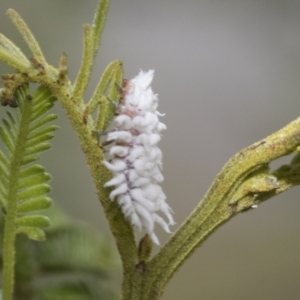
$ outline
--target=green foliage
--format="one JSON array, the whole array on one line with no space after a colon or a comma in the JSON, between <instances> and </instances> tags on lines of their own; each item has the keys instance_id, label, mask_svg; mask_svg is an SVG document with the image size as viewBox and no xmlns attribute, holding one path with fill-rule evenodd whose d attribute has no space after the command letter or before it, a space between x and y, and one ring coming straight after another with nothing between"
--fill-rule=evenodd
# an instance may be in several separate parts
<instances>
[{"instance_id":1,"label":"green foliage","mask_svg":"<svg viewBox=\"0 0 300 300\"><path fill-rule=\"evenodd\" d=\"M43 240L45 236L42 230L50 225L50 221L47 217L40 215L32 215L32 213L47 208L51 206L52 200L46 196L50 189L48 183L51 177L42 166L36 164L32 165L27 165L38 160L40 153L50 148L50 141L53 137L53 133L57 128L57 126L48 124L57 117L53 114L49 114L45 117L49 109L53 106L54 98L46 87L39 87L32 98L29 94L29 90L28 85L25 85L16 92L16 99L18 106L15 114L8 111L7 114L8 118L3 120L3 126L0 126L0 137L7 150L7 154L0 150L0 168L1 176L0 187L1 203L7 214L14 214L16 229L16 233L25 233L30 239ZM15 202L14 210L10 209L9 202Z\"/></svg>"},{"instance_id":2,"label":"green foliage","mask_svg":"<svg viewBox=\"0 0 300 300\"><path fill-rule=\"evenodd\" d=\"M108 271L111 267L116 265L116 260L106 241L97 233L87 225L66 221L52 227L47 232L47 243L36 243L36 260L42 271L43 276L54 277L60 277L60 280L51 285L47 284L46 288L44 284L39 290L40 298L44 300L64 299L85 299L89 300L106 299L113 299L114 293L107 287Z\"/></svg>"},{"instance_id":3,"label":"green foliage","mask_svg":"<svg viewBox=\"0 0 300 300\"><path fill-rule=\"evenodd\" d=\"M2 295L5 300L20 299L110 299L111 292L100 284L105 274L98 263L106 260L100 259L97 238L84 230L68 225L56 232L52 226L49 232L50 219L36 212L51 206L52 201L47 195L50 188L48 184L50 177L41 166L34 164L39 157L40 153L50 148L49 142L56 127L48 124L57 117L47 113L53 105L54 97L60 100L67 113L74 128L80 132L79 139L85 154L97 187L99 198L105 209L106 215L116 205L109 200L107 192L102 185L110 175L102 164L103 152L94 133L98 128L105 129L114 113L114 108L109 102L106 95L113 101L118 102L123 74L121 61L115 61L109 65L104 75L101 79L91 100L85 105L83 97L90 78L95 56L99 47L110 0L100 0L92 25L85 25L84 51L81 66L74 84L68 79L67 56L62 54L57 69L48 64L33 34L17 12L9 8L7 14L21 34L32 53L29 60L24 54L12 41L0 34L0 59L15 69L16 73L3 75L3 86L0 90L0 104L18 107L15 115L9 112L0 129L0 135L7 149L7 153L0 152L0 201L5 214L4 230ZM135 248L132 228L118 210L115 218L109 218L109 222L120 237L119 232L129 233L130 239L124 233L125 241L116 246L125 245L123 252L129 252ZM36 280L42 278L42 274L54 275L56 279L67 272L78 273L77 280L70 278L66 281L47 282L47 289L36 285ZM32 82L42 84L32 98L28 96L28 85ZM47 248L43 249L44 243L31 245L32 240L45 240L45 229L48 233ZM102 110L95 119L93 113ZM85 250L77 244L86 245ZM35 272L37 265L41 273ZM15 252L18 257L15 265Z\"/></svg>"},{"instance_id":4,"label":"green foliage","mask_svg":"<svg viewBox=\"0 0 300 300\"><path fill-rule=\"evenodd\" d=\"M16 242L17 250L15 272L16 279L15 294L14 300L29 300L33 299L42 300L64 300L68 299L73 300L97 300L101 299L110 300L117 299L116 295L111 286L107 285L110 278L110 270L113 268L119 268L119 262L116 252L112 250L108 242L101 235L88 225L84 223L72 221L57 209L53 207L47 211L47 215L52 221L52 226L46 229L47 240L42 243L31 240L22 235L18 236ZM0 215L0 238L3 238L4 217ZM4 259L0 250L0 262Z\"/></svg>"}]
</instances>

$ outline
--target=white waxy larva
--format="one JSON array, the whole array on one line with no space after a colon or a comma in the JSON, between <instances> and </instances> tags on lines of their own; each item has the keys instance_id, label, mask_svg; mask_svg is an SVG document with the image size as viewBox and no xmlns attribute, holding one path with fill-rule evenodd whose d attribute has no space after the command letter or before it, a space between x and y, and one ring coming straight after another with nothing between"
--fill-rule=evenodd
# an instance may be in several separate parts
<instances>
[{"instance_id":1,"label":"white waxy larva","mask_svg":"<svg viewBox=\"0 0 300 300\"><path fill-rule=\"evenodd\" d=\"M104 186L106 187L113 186L117 186L124 182L125 182L126 178L124 174L120 173L122 174L119 174L112 178L110 181L106 182Z\"/></svg>"},{"instance_id":2,"label":"white waxy larva","mask_svg":"<svg viewBox=\"0 0 300 300\"><path fill-rule=\"evenodd\" d=\"M154 243L159 244L159 240L154 233L154 229L156 224L160 225L166 232L170 232L169 226L174 224L171 207L165 202L166 197L161 188L158 184L163 181L163 177L161 173L162 159L162 154L157 145L161 138L160 132L166 129L165 125L159 121L159 116L164 115L157 111L158 97L152 92L151 84L153 79L154 71L150 70L146 72L141 71L136 77L127 82L117 111L119 114L114 118L115 130L109 133L107 137L107 141L115 142L109 151L111 158L110 162L106 161L103 162L107 169L111 171L113 175L112 179L105 184L105 187L115 186L110 194L110 198L117 201L120 206L125 217L132 225L140 230L144 228L151 238Z\"/></svg>"},{"instance_id":3,"label":"white waxy larva","mask_svg":"<svg viewBox=\"0 0 300 300\"><path fill-rule=\"evenodd\" d=\"M127 115L122 115L124 114L117 116L114 121L117 127L123 127L123 129L127 129L127 130L131 128L132 126L132 119Z\"/></svg>"},{"instance_id":4,"label":"white waxy larva","mask_svg":"<svg viewBox=\"0 0 300 300\"><path fill-rule=\"evenodd\" d=\"M113 172L117 173L118 172L123 172L126 168L127 167L125 162L120 159L116 160L115 159L112 163L105 161L103 161L103 162L107 169L108 169Z\"/></svg>"},{"instance_id":5,"label":"white waxy larva","mask_svg":"<svg viewBox=\"0 0 300 300\"><path fill-rule=\"evenodd\" d=\"M132 141L132 134L128 131L113 131L115 132L111 132L108 134L107 141L112 141L116 140L128 143Z\"/></svg>"},{"instance_id":6,"label":"white waxy larva","mask_svg":"<svg viewBox=\"0 0 300 300\"><path fill-rule=\"evenodd\" d=\"M129 149L128 147L120 146L114 146L116 147L112 147L109 152L111 156L112 155L123 157L127 155L128 155Z\"/></svg>"},{"instance_id":7,"label":"white waxy larva","mask_svg":"<svg viewBox=\"0 0 300 300\"><path fill-rule=\"evenodd\" d=\"M144 156L145 154L145 150L143 146L135 145L137 146L132 147L132 148L128 156L128 159L130 163L132 163L137 159L140 157Z\"/></svg>"}]
</instances>

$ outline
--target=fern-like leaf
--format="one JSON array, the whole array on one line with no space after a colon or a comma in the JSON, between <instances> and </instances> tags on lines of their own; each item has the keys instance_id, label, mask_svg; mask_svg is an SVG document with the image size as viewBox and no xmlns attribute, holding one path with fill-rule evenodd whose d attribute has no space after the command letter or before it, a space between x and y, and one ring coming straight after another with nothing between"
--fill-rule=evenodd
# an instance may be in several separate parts
<instances>
[{"instance_id":1,"label":"fern-like leaf","mask_svg":"<svg viewBox=\"0 0 300 300\"><path fill-rule=\"evenodd\" d=\"M33 214L34 212L51 207L52 200L46 196L51 188L48 183L52 176L46 173L43 167L32 163L38 160L41 152L50 148L50 141L53 137L53 133L58 127L48 123L57 118L56 115L48 114L49 109L52 107L55 100L48 88L42 86L37 89L33 96L29 96L29 88L27 84L17 90L16 97L18 106L15 110L16 114L7 111L8 118L3 119L3 126L0 126L0 138L4 144L7 150L6 154L0 150L0 199L2 205L8 216L9 215L14 217L9 219L14 221L16 229L15 233L25 233L30 239L41 240L45 239L44 229L50 225L50 221L47 216Z\"/></svg>"},{"instance_id":2,"label":"fern-like leaf","mask_svg":"<svg viewBox=\"0 0 300 300\"><path fill-rule=\"evenodd\" d=\"M50 209L48 215L53 221L53 226L47 230L47 241L44 243L35 243L35 264L39 266L40 278L49 278L37 288L39 299L43 300L66 299L84 299L88 300L107 299L115 299L115 295L108 286L109 270L118 266L117 257L114 256L114 252L103 238L92 228L86 224L72 221L58 211Z\"/></svg>"},{"instance_id":3,"label":"fern-like leaf","mask_svg":"<svg viewBox=\"0 0 300 300\"><path fill-rule=\"evenodd\" d=\"M120 269L120 262L116 252L112 247L110 242L87 224L75 220L71 220L54 206L44 212L52 220L52 226L46 229L47 239L44 243L38 243L28 238L23 234L17 236L16 243L16 247L18 250L16 254L15 277L16 279L14 300L19 300L34 299L43 300L68 299L73 300L78 299L97 300L101 299L110 300L118 299L117 294L112 290L113 286L110 281L112 269ZM44 231L33 227L27 227L28 233L35 235L44 235ZM4 221L4 216L0 213L0 238L2 238ZM0 248L0 266L2 266L2 254ZM22 230L27 228L22 227Z\"/></svg>"}]
</instances>

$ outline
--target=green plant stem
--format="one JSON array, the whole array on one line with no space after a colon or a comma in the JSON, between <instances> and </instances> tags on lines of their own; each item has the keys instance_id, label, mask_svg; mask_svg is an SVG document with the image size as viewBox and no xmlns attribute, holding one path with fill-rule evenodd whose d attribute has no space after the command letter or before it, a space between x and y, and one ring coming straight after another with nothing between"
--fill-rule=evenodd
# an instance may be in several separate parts
<instances>
[{"instance_id":1,"label":"green plant stem","mask_svg":"<svg viewBox=\"0 0 300 300\"><path fill-rule=\"evenodd\" d=\"M8 300L12 299L14 283L14 276L15 254L15 215L17 207L16 203L10 201L6 209L13 213L6 217L5 222L4 236L3 259L3 292L2 290L4 300Z\"/></svg>"},{"instance_id":2,"label":"green plant stem","mask_svg":"<svg viewBox=\"0 0 300 300\"><path fill-rule=\"evenodd\" d=\"M4 236L3 259L3 300L11 300L13 296L14 278L15 254L15 244L16 228L15 221L17 213L17 204L18 184L19 174L23 159L25 150L26 135L30 121L31 109L32 106L30 101L25 100L23 104L19 101L19 105L24 105L22 117L17 138L13 152L11 162L9 180L7 211L5 218ZM23 100L25 99L26 95L23 95Z\"/></svg>"},{"instance_id":3,"label":"green plant stem","mask_svg":"<svg viewBox=\"0 0 300 300\"><path fill-rule=\"evenodd\" d=\"M134 234L132 226L125 219L119 205L114 201L113 203L109 198L109 190L104 188L104 183L108 181L111 177L110 172L103 166L102 162L104 159L102 151L89 128L83 118L83 113L66 95L66 93L62 92L58 89L54 90L55 95L60 101L73 127L77 134L91 172L97 191L99 199L102 205L110 226L111 231L115 238L116 244L122 261L123 269L123 277L124 279L122 288L123 296L127 298L131 293L131 279L134 273L136 264L138 260Z\"/></svg>"},{"instance_id":4,"label":"green plant stem","mask_svg":"<svg viewBox=\"0 0 300 300\"><path fill-rule=\"evenodd\" d=\"M131 273L133 267L137 261L137 254L133 231L132 227L125 219L118 204L109 200L109 190L104 188L104 183L108 181L111 177L110 172L103 166L102 162L104 159L102 150L83 118L83 111L77 106L72 101L62 89L55 88L53 90L54 94L60 101L72 125L78 136L83 151L91 171L92 176L94 180L99 198L102 204L112 232L115 237L118 249L123 263L124 271L126 274Z\"/></svg>"},{"instance_id":5,"label":"green plant stem","mask_svg":"<svg viewBox=\"0 0 300 300\"><path fill-rule=\"evenodd\" d=\"M140 299L156 299L162 292L167 282L177 269L199 244L200 244L220 225L231 218L238 212L231 201L234 194L247 176L255 170L275 159L288 154L296 150L300 143L300 117L282 129L263 140L252 145L243 150L231 158L218 175L205 197L196 208L155 257L151 261L147 267L148 274L145 288Z\"/></svg>"}]
</instances>

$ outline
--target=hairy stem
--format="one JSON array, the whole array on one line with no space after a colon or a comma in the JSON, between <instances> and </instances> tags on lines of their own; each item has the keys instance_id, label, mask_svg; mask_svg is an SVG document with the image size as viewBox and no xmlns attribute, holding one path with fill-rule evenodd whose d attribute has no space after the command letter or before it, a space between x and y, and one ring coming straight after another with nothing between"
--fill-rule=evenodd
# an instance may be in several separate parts
<instances>
[{"instance_id":1,"label":"hairy stem","mask_svg":"<svg viewBox=\"0 0 300 300\"><path fill-rule=\"evenodd\" d=\"M101 164L104 159L102 150L83 118L83 111L76 106L74 104L70 98L66 97L65 93L60 93L59 89L55 89L55 95L60 101L71 123L79 138L82 149L84 153L97 189L98 196L110 225L111 230L116 240L117 246L122 260L125 273L130 273L137 260L135 240L132 227L125 219L117 203L110 200L108 196L110 192L104 188L104 183L110 179L111 175L109 171Z\"/></svg>"},{"instance_id":2,"label":"hairy stem","mask_svg":"<svg viewBox=\"0 0 300 300\"><path fill-rule=\"evenodd\" d=\"M19 105L24 105L22 116L19 127L20 129L16 138L15 147L12 154L9 179L7 211L5 218L4 236L3 259L3 300L11 300L13 295L14 279L15 251L15 244L16 228L15 221L17 213L17 198L19 183L18 183L20 168L21 168L26 146L26 139L30 122L31 108L32 108L31 101L26 101L26 98L23 104L19 100ZM23 95L23 100L25 99L27 95Z\"/></svg>"},{"instance_id":3,"label":"hairy stem","mask_svg":"<svg viewBox=\"0 0 300 300\"><path fill-rule=\"evenodd\" d=\"M154 258L150 262L147 269L148 272L146 284L142 299L156 299L155 296L161 294L167 282L178 268L197 246L203 242L207 236L211 234L217 227L234 216L237 212L231 202L233 195L246 177L255 170L275 159L295 151L300 144L300 117L282 129L263 140L248 147L237 154L229 160L215 180L205 197L172 237Z\"/></svg>"}]
</instances>

